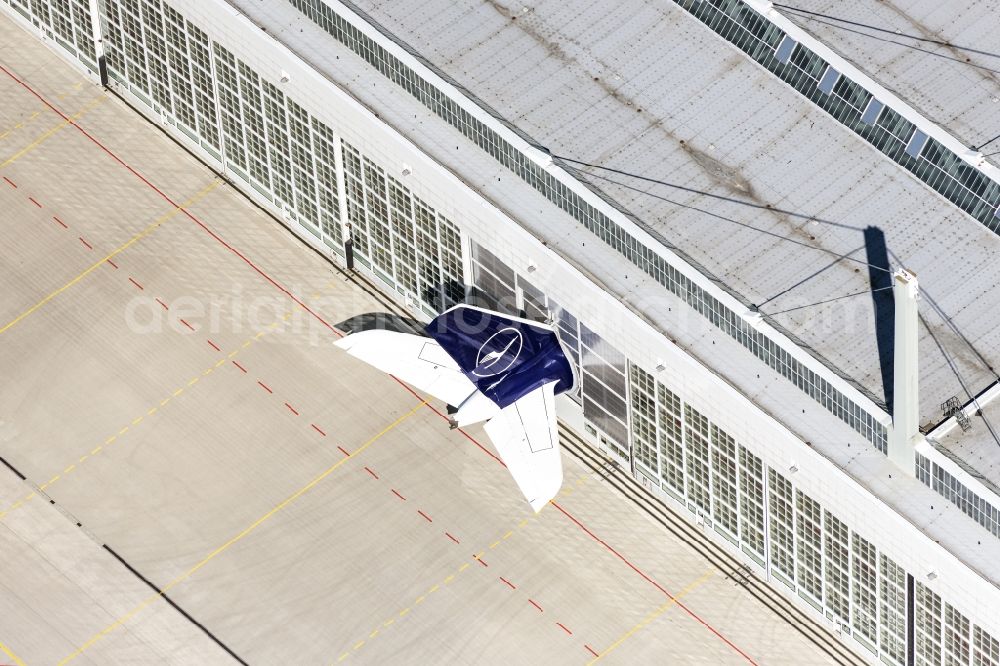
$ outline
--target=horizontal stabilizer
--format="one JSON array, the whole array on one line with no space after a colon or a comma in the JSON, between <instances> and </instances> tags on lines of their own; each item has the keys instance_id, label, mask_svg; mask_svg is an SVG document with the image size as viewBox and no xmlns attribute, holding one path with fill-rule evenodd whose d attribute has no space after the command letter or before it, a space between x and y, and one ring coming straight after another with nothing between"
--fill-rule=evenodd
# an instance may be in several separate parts
<instances>
[{"instance_id":1,"label":"horizontal stabilizer","mask_svg":"<svg viewBox=\"0 0 1000 666\"><path fill-rule=\"evenodd\" d=\"M434 339L412 334L383 330L368 330L348 335L334 344L353 356L449 404L460 405L476 390L475 386L461 371L456 363Z\"/></svg>"},{"instance_id":2,"label":"horizontal stabilizer","mask_svg":"<svg viewBox=\"0 0 1000 666\"><path fill-rule=\"evenodd\" d=\"M555 382L550 382L519 399L504 409L485 425L485 429L518 486L536 514L556 495L561 487L563 477L558 439L554 395Z\"/></svg>"}]
</instances>

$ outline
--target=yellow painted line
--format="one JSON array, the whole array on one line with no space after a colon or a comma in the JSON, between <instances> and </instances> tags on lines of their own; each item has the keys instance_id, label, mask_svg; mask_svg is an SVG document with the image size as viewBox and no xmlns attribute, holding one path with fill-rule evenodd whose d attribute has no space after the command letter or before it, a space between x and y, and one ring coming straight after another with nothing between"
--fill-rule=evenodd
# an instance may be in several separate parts
<instances>
[{"instance_id":1,"label":"yellow painted line","mask_svg":"<svg viewBox=\"0 0 1000 666\"><path fill-rule=\"evenodd\" d=\"M218 368L219 367L225 363L225 361L224 359L220 359L215 365L214 367Z\"/></svg>"},{"instance_id":2,"label":"yellow painted line","mask_svg":"<svg viewBox=\"0 0 1000 666\"><path fill-rule=\"evenodd\" d=\"M105 441L105 445L109 445L114 442L117 437L117 435L112 435L114 436L108 437Z\"/></svg>"},{"instance_id":3,"label":"yellow painted line","mask_svg":"<svg viewBox=\"0 0 1000 666\"><path fill-rule=\"evenodd\" d=\"M56 474L53 478L48 481L46 485L50 485L56 482L60 477L60 475Z\"/></svg>"},{"instance_id":4,"label":"yellow painted line","mask_svg":"<svg viewBox=\"0 0 1000 666\"><path fill-rule=\"evenodd\" d=\"M667 602L655 609L642 620L626 632L596 657L588 662L588 666L602 659L611 652L620 646L623 642L643 628L672 607L682 598L704 583L716 572L713 568L705 572L701 577L694 581L674 596Z\"/></svg>"},{"instance_id":5,"label":"yellow painted line","mask_svg":"<svg viewBox=\"0 0 1000 666\"><path fill-rule=\"evenodd\" d=\"M425 599L426 597L423 595L416 597L415 604L413 605L418 605L422 603Z\"/></svg>"},{"instance_id":6,"label":"yellow painted line","mask_svg":"<svg viewBox=\"0 0 1000 666\"><path fill-rule=\"evenodd\" d=\"M213 367L205 370L202 374L204 376L206 376L210 374L214 371L215 367Z\"/></svg>"},{"instance_id":7,"label":"yellow painted line","mask_svg":"<svg viewBox=\"0 0 1000 666\"><path fill-rule=\"evenodd\" d=\"M528 519L524 519L518 524L518 528L523 528L528 523Z\"/></svg>"},{"instance_id":8,"label":"yellow painted line","mask_svg":"<svg viewBox=\"0 0 1000 666\"><path fill-rule=\"evenodd\" d=\"M26 666L24 662L9 648L0 641L0 650L10 658L16 666Z\"/></svg>"},{"instance_id":9,"label":"yellow painted line","mask_svg":"<svg viewBox=\"0 0 1000 666\"><path fill-rule=\"evenodd\" d=\"M79 463L81 464L84 463L89 456L88 455L85 455L81 456L78 462Z\"/></svg>"},{"instance_id":10,"label":"yellow painted line","mask_svg":"<svg viewBox=\"0 0 1000 666\"><path fill-rule=\"evenodd\" d=\"M125 426L119 431L118 436L120 436L127 432L129 428L129 426Z\"/></svg>"},{"instance_id":11,"label":"yellow painted line","mask_svg":"<svg viewBox=\"0 0 1000 666\"><path fill-rule=\"evenodd\" d=\"M200 378L198 377L194 377L188 382L188 386L192 386L199 381Z\"/></svg>"},{"instance_id":12,"label":"yellow painted line","mask_svg":"<svg viewBox=\"0 0 1000 666\"><path fill-rule=\"evenodd\" d=\"M184 390L184 388L182 387L173 392L172 396L175 397L179 396Z\"/></svg>"},{"instance_id":13,"label":"yellow painted line","mask_svg":"<svg viewBox=\"0 0 1000 666\"><path fill-rule=\"evenodd\" d=\"M376 637L380 630L376 629L370 634L369 635L369 639Z\"/></svg>"},{"instance_id":14,"label":"yellow painted line","mask_svg":"<svg viewBox=\"0 0 1000 666\"><path fill-rule=\"evenodd\" d=\"M149 416L154 415L158 408L157 407L153 407L147 411L147 415Z\"/></svg>"},{"instance_id":15,"label":"yellow painted line","mask_svg":"<svg viewBox=\"0 0 1000 666\"><path fill-rule=\"evenodd\" d=\"M70 662L107 634L112 632L170 590L191 576L221 554L253 532L262 524L294 502L313 488L348 461L357 457L377 441L416 413L426 404L426 400L421 400L418 404L370 438L349 456L342 458L260 517L239 533L214 550L192 567L169 582L161 590L145 599L127 613L117 619L111 624L93 636L60 661L59 666Z\"/></svg>"},{"instance_id":16,"label":"yellow painted line","mask_svg":"<svg viewBox=\"0 0 1000 666\"><path fill-rule=\"evenodd\" d=\"M500 543L500 541L496 541L489 545L490 550L491 549L495 549Z\"/></svg>"},{"instance_id":17,"label":"yellow painted line","mask_svg":"<svg viewBox=\"0 0 1000 666\"><path fill-rule=\"evenodd\" d=\"M503 535L502 539L506 540L508 538L513 535L513 531L509 531Z\"/></svg>"},{"instance_id":18,"label":"yellow painted line","mask_svg":"<svg viewBox=\"0 0 1000 666\"><path fill-rule=\"evenodd\" d=\"M243 348L247 348L248 347L252 344L252 340L246 340L242 345Z\"/></svg>"},{"instance_id":19,"label":"yellow painted line","mask_svg":"<svg viewBox=\"0 0 1000 666\"><path fill-rule=\"evenodd\" d=\"M71 472L75 469L76 465L75 464L71 464L71 465L64 469L63 474L67 474Z\"/></svg>"},{"instance_id":20,"label":"yellow painted line","mask_svg":"<svg viewBox=\"0 0 1000 666\"><path fill-rule=\"evenodd\" d=\"M165 222L188 206L192 204L206 195L222 182L218 179L214 179L211 183L185 202L172 209L167 213L154 220L151 224L107 255L96 262L61 287L49 294L6 324L0 330L0 334L5 332L40 308L77 283L110 259L124 251L140 240L154 231Z\"/></svg>"},{"instance_id":21,"label":"yellow painted line","mask_svg":"<svg viewBox=\"0 0 1000 666\"><path fill-rule=\"evenodd\" d=\"M448 584L455 579L455 575L453 574L446 577L443 582L444 584Z\"/></svg>"},{"instance_id":22,"label":"yellow painted line","mask_svg":"<svg viewBox=\"0 0 1000 666\"><path fill-rule=\"evenodd\" d=\"M358 643L354 645L353 650L357 650L361 648L364 644L365 642L366 641L362 640L358 642Z\"/></svg>"},{"instance_id":23,"label":"yellow painted line","mask_svg":"<svg viewBox=\"0 0 1000 666\"><path fill-rule=\"evenodd\" d=\"M77 119L81 117L90 110L106 100L108 98L102 95L95 98L76 113L61 121L59 123L43 133L25 147L0 164L0 168L6 167L33 150L59 131L72 124ZM20 127L20 124L15 127Z\"/></svg>"},{"instance_id":24,"label":"yellow painted line","mask_svg":"<svg viewBox=\"0 0 1000 666\"><path fill-rule=\"evenodd\" d=\"M171 399L172 398L168 397L166 398L160 402L160 407L162 407L166 405Z\"/></svg>"},{"instance_id":25,"label":"yellow painted line","mask_svg":"<svg viewBox=\"0 0 1000 666\"><path fill-rule=\"evenodd\" d=\"M465 563L461 566L460 566L458 571L461 572L465 571L470 566L469 563Z\"/></svg>"},{"instance_id":26,"label":"yellow painted line","mask_svg":"<svg viewBox=\"0 0 1000 666\"><path fill-rule=\"evenodd\" d=\"M435 584L433 587L428 590L428 595L433 593L437 591L440 587L440 584Z\"/></svg>"},{"instance_id":27,"label":"yellow painted line","mask_svg":"<svg viewBox=\"0 0 1000 666\"><path fill-rule=\"evenodd\" d=\"M410 608L408 607L399 612L399 617L403 617L404 616L410 612Z\"/></svg>"},{"instance_id":28,"label":"yellow painted line","mask_svg":"<svg viewBox=\"0 0 1000 666\"><path fill-rule=\"evenodd\" d=\"M345 660L349 655L349 653L344 653L338 658L338 662L341 662Z\"/></svg>"},{"instance_id":29,"label":"yellow painted line","mask_svg":"<svg viewBox=\"0 0 1000 666\"><path fill-rule=\"evenodd\" d=\"M96 448L91 451L91 455L96 455L100 453L103 448L103 446L97 446Z\"/></svg>"},{"instance_id":30,"label":"yellow painted line","mask_svg":"<svg viewBox=\"0 0 1000 666\"><path fill-rule=\"evenodd\" d=\"M132 425L136 425L140 423L143 419L145 417L141 416L139 416L132 420Z\"/></svg>"},{"instance_id":31,"label":"yellow painted line","mask_svg":"<svg viewBox=\"0 0 1000 666\"><path fill-rule=\"evenodd\" d=\"M395 618L391 618L389 619L383 623L383 626L386 627L390 626L395 622Z\"/></svg>"},{"instance_id":32,"label":"yellow painted line","mask_svg":"<svg viewBox=\"0 0 1000 666\"><path fill-rule=\"evenodd\" d=\"M228 355L228 358L233 358L240 352L237 350L232 352Z\"/></svg>"}]
</instances>

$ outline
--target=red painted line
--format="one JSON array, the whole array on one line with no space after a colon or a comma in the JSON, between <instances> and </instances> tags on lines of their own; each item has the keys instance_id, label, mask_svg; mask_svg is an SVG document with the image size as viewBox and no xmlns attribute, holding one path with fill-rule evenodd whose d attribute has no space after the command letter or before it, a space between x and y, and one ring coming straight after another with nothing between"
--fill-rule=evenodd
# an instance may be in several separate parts
<instances>
[{"instance_id":1,"label":"red painted line","mask_svg":"<svg viewBox=\"0 0 1000 666\"><path fill-rule=\"evenodd\" d=\"M298 411L288 403L284 402L285 406L296 416L300 415Z\"/></svg>"},{"instance_id":2,"label":"red painted line","mask_svg":"<svg viewBox=\"0 0 1000 666\"><path fill-rule=\"evenodd\" d=\"M540 612L544 612L541 606L536 602L532 599L529 598L528 600L530 604L531 604Z\"/></svg>"},{"instance_id":3,"label":"red painted line","mask_svg":"<svg viewBox=\"0 0 1000 666\"><path fill-rule=\"evenodd\" d=\"M208 339L206 339L207 343L214 349L218 352L221 352L221 350L212 340Z\"/></svg>"},{"instance_id":4,"label":"red painted line","mask_svg":"<svg viewBox=\"0 0 1000 666\"><path fill-rule=\"evenodd\" d=\"M112 159L123 167L167 202L200 227L214 239L235 255L266 280L332 331L336 330L317 313L310 308L233 246L225 241L196 216L176 202L135 169L127 163L76 122L52 104L33 88L24 81L15 76L7 67L0 65L0 70L17 83L26 89L42 103L84 135L89 140L97 146ZM336 332L342 337L342 333Z\"/></svg>"},{"instance_id":5,"label":"red painted line","mask_svg":"<svg viewBox=\"0 0 1000 666\"><path fill-rule=\"evenodd\" d=\"M42 208L42 205L36 200L32 197L28 197L29 200L35 205L39 208Z\"/></svg>"},{"instance_id":6,"label":"red painted line","mask_svg":"<svg viewBox=\"0 0 1000 666\"><path fill-rule=\"evenodd\" d=\"M338 445L338 447L337 447L346 457L350 457L351 454L342 447Z\"/></svg>"},{"instance_id":7,"label":"red painted line","mask_svg":"<svg viewBox=\"0 0 1000 666\"><path fill-rule=\"evenodd\" d=\"M143 286L130 276L128 279L131 282L138 288L141 290L144 290Z\"/></svg>"},{"instance_id":8,"label":"red painted line","mask_svg":"<svg viewBox=\"0 0 1000 666\"><path fill-rule=\"evenodd\" d=\"M487 567L489 566L485 561L480 558L473 558L477 560L482 566Z\"/></svg>"},{"instance_id":9,"label":"red painted line","mask_svg":"<svg viewBox=\"0 0 1000 666\"><path fill-rule=\"evenodd\" d=\"M166 303L159 298L154 299L162 306L164 310L168 310L169 309Z\"/></svg>"},{"instance_id":10,"label":"red painted line","mask_svg":"<svg viewBox=\"0 0 1000 666\"><path fill-rule=\"evenodd\" d=\"M344 335L260 268L244 255L216 234L212 230L193 214L179 205L136 170L124 161L68 116L53 105L24 81L15 76L8 68L0 63L0 70L17 83L23 87L64 120L75 128L110 157L117 162L166 201L179 210L189 219L200 227L214 239L238 257L267 281L310 314L340 338ZM757 665L753 660L717 631L694 614L682 604L678 603L686 612L708 628L735 651L751 663ZM614 553L642 577L662 591L667 592L604 542L593 537ZM463 436L475 444L485 453L502 464L501 460L474 438L459 429ZM560 508L559 510L583 529L592 535L583 525L569 514ZM396 381L413 395L419 398L418 394L394 376ZM435 408L427 405L444 420L448 418ZM12 186L17 187L14 183L5 177Z\"/></svg>"},{"instance_id":11,"label":"red painted line","mask_svg":"<svg viewBox=\"0 0 1000 666\"><path fill-rule=\"evenodd\" d=\"M69 228L61 219L56 216L53 216L52 219L58 223L64 228L67 229Z\"/></svg>"},{"instance_id":12,"label":"red painted line","mask_svg":"<svg viewBox=\"0 0 1000 666\"><path fill-rule=\"evenodd\" d=\"M376 473L367 466L363 467L371 476L377 480L379 477Z\"/></svg>"},{"instance_id":13,"label":"red painted line","mask_svg":"<svg viewBox=\"0 0 1000 666\"><path fill-rule=\"evenodd\" d=\"M234 361L231 362L244 373L247 373L247 370L239 363L234 360Z\"/></svg>"},{"instance_id":14,"label":"red painted line","mask_svg":"<svg viewBox=\"0 0 1000 666\"><path fill-rule=\"evenodd\" d=\"M588 645L584 643L584 647L595 657L599 657L600 655L592 648Z\"/></svg>"},{"instance_id":15,"label":"red painted line","mask_svg":"<svg viewBox=\"0 0 1000 666\"><path fill-rule=\"evenodd\" d=\"M12 181L12 180L5 176L4 175L4 180L10 185L15 188L19 187Z\"/></svg>"},{"instance_id":16,"label":"red painted line","mask_svg":"<svg viewBox=\"0 0 1000 666\"><path fill-rule=\"evenodd\" d=\"M562 623L556 622L556 625L563 629L568 635L572 635L573 632L570 630L564 625Z\"/></svg>"},{"instance_id":17,"label":"red painted line","mask_svg":"<svg viewBox=\"0 0 1000 666\"><path fill-rule=\"evenodd\" d=\"M81 237L78 237L82 244L83 243L88 249L89 250L93 250L93 248L86 240Z\"/></svg>"},{"instance_id":18,"label":"red painted line","mask_svg":"<svg viewBox=\"0 0 1000 666\"><path fill-rule=\"evenodd\" d=\"M109 257L107 260L106 258L106 262L110 264L113 268L118 269L118 265L113 262Z\"/></svg>"},{"instance_id":19,"label":"red painted line","mask_svg":"<svg viewBox=\"0 0 1000 666\"><path fill-rule=\"evenodd\" d=\"M310 424L313 429L315 430L321 435L325 437L326 433L316 425L314 424Z\"/></svg>"},{"instance_id":20,"label":"red painted line","mask_svg":"<svg viewBox=\"0 0 1000 666\"><path fill-rule=\"evenodd\" d=\"M516 590L516 586L515 586L509 581L503 577L499 577L499 579L513 590Z\"/></svg>"},{"instance_id":21,"label":"red painted line","mask_svg":"<svg viewBox=\"0 0 1000 666\"><path fill-rule=\"evenodd\" d=\"M419 514L425 519L429 522L433 522L431 518L425 513L421 510L417 510L418 515Z\"/></svg>"},{"instance_id":22,"label":"red painted line","mask_svg":"<svg viewBox=\"0 0 1000 666\"><path fill-rule=\"evenodd\" d=\"M273 395L273 391L266 385L259 380L256 382L264 389Z\"/></svg>"},{"instance_id":23,"label":"red painted line","mask_svg":"<svg viewBox=\"0 0 1000 666\"><path fill-rule=\"evenodd\" d=\"M195 330L192 325L188 323L185 319L180 319L181 323L192 331L194 331Z\"/></svg>"},{"instance_id":24,"label":"red painted line","mask_svg":"<svg viewBox=\"0 0 1000 666\"><path fill-rule=\"evenodd\" d=\"M394 489L392 489L392 493L396 495L399 498L404 501L406 501L406 498L402 496L399 492Z\"/></svg>"},{"instance_id":25,"label":"red painted line","mask_svg":"<svg viewBox=\"0 0 1000 666\"><path fill-rule=\"evenodd\" d=\"M456 544L460 544L460 541L455 537L449 533L445 531L445 535Z\"/></svg>"},{"instance_id":26,"label":"red painted line","mask_svg":"<svg viewBox=\"0 0 1000 666\"><path fill-rule=\"evenodd\" d=\"M593 539L599 543L636 573L659 590L688 615L705 627L728 646L750 663L757 666L757 662L730 641L722 634L654 580L633 564L607 543L598 537L573 516L566 511L557 502L553 501L550 503Z\"/></svg>"}]
</instances>

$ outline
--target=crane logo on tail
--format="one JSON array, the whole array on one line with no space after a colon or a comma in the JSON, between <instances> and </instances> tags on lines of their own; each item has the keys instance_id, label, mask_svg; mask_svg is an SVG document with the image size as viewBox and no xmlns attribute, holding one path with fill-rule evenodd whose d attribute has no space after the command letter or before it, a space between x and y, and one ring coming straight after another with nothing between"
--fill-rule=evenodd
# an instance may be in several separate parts
<instances>
[{"instance_id":1,"label":"crane logo on tail","mask_svg":"<svg viewBox=\"0 0 1000 666\"><path fill-rule=\"evenodd\" d=\"M477 357L476 367L470 371L475 375L483 378L496 376L504 373L512 367L517 361L523 348L524 342L521 332L513 327L505 327L494 333L480 346Z\"/></svg>"}]
</instances>

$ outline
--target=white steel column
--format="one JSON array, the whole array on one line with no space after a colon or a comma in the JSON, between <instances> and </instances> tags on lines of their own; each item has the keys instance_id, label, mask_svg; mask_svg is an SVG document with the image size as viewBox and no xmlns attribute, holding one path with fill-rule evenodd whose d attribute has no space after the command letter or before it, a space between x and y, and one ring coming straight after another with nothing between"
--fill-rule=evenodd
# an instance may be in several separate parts
<instances>
[{"instance_id":1,"label":"white steel column","mask_svg":"<svg viewBox=\"0 0 1000 666\"><path fill-rule=\"evenodd\" d=\"M918 329L917 301L919 297L918 283L915 274L901 268L893 276L893 286L895 310L893 397L892 424L888 441L888 458L911 476L915 473L915 444L920 435L918 428L919 418L918 383L918 360L917 351Z\"/></svg>"}]
</instances>

